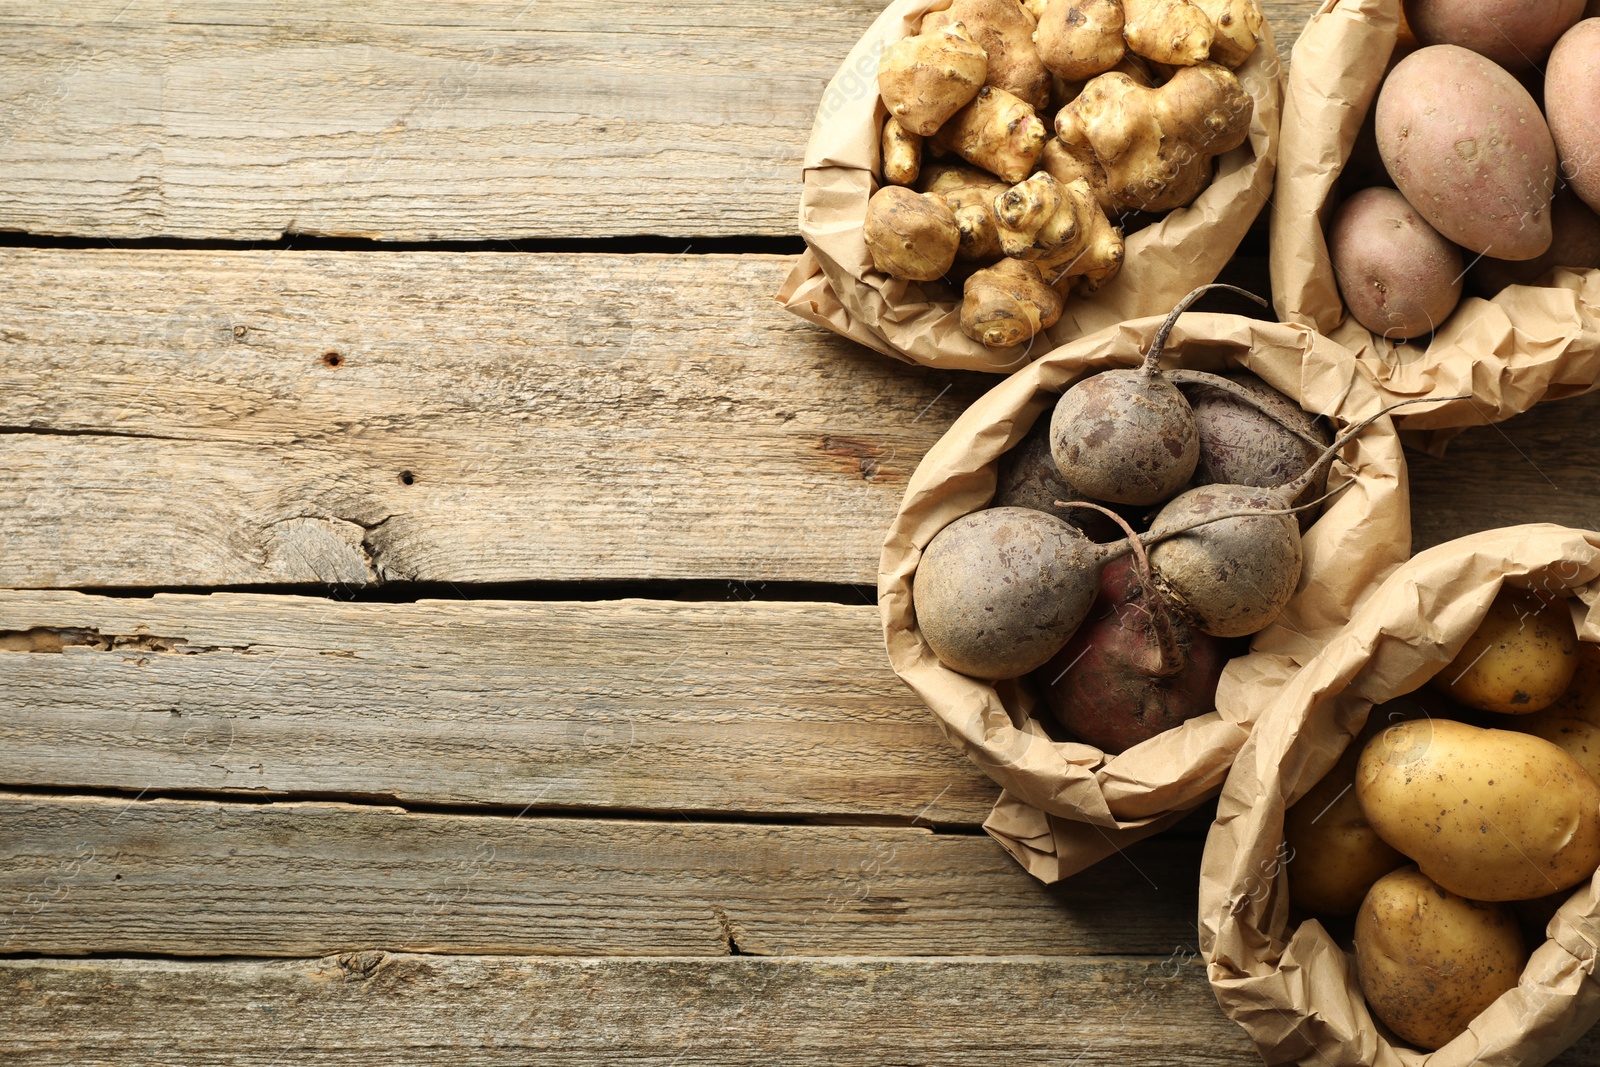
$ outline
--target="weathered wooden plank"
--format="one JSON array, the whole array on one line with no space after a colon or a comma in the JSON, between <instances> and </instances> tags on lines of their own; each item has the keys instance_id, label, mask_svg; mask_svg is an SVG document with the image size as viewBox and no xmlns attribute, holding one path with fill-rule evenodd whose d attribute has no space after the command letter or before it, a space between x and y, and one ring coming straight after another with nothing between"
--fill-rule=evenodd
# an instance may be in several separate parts
<instances>
[{"instance_id":1,"label":"weathered wooden plank","mask_svg":"<svg viewBox=\"0 0 1600 1067\"><path fill-rule=\"evenodd\" d=\"M999 790L945 739L932 716L886 666L875 607L796 603L502 602L342 603L319 598L228 594L127 599L68 593L0 593L0 784L35 787L380 797L408 802L647 812L853 817L975 826L984 819Z\"/></svg>"},{"instance_id":2,"label":"weathered wooden plank","mask_svg":"<svg viewBox=\"0 0 1600 1067\"><path fill-rule=\"evenodd\" d=\"M249 804L0 794L0 952L300 956L374 947L410 951L609 955L870 955L1159 953L1192 934L1199 842L1150 843L1055 890L1040 886L987 836L937 834L923 827L845 827L456 815L326 803Z\"/></svg>"},{"instance_id":3,"label":"weathered wooden plank","mask_svg":"<svg viewBox=\"0 0 1600 1067\"><path fill-rule=\"evenodd\" d=\"M883 5L872 0L783 0L757 5L711 0L614 8L560 0L330 0L311 13L262 0L203 0L174 7L96 0L58 10L22 0L5 0L0 15L0 229L93 236L270 239L297 232L410 240L661 235L782 235L794 233L801 158L824 85ZM1284 54L1315 0L1277 0L1266 5Z\"/></svg>"},{"instance_id":4,"label":"weathered wooden plank","mask_svg":"<svg viewBox=\"0 0 1600 1067\"><path fill-rule=\"evenodd\" d=\"M461 581L671 578L875 582L881 538L912 468L945 428L994 379L897 364L797 321L771 299L791 260L783 257L6 250L0 258L0 455L0 587L356 583L382 578Z\"/></svg>"},{"instance_id":5,"label":"weathered wooden plank","mask_svg":"<svg viewBox=\"0 0 1600 1067\"><path fill-rule=\"evenodd\" d=\"M697 1064L897 1067L993 1063L1171 1067L1260 1064L1243 1031L1219 1013L1199 965L1189 956L1093 959L661 960L442 958L373 952L316 960L230 963L126 960L0 962L0 1003L6 1003L9 1025L0 1031L0 1051L30 1065L175 1062L238 1067L328 1059L351 1065L446 1062L464 1067L622 1063L660 1066Z\"/></svg>"},{"instance_id":6,"label":"weathered wooden plank","mask_svg":"<svg viewBox=\"0 0 1600 1067\"><path fill-rule=\"evenodd\" d=\"M1413 499L1414 544L1417 551L1469 533L1528 522L1551 522L1582 529L1600 529L1600 436L1594 430L1600 419L1600 393L1546 403L1498 425L1472 428L1451 442L1443 458L1407 451Z\"/></svg>"}]
</instances>

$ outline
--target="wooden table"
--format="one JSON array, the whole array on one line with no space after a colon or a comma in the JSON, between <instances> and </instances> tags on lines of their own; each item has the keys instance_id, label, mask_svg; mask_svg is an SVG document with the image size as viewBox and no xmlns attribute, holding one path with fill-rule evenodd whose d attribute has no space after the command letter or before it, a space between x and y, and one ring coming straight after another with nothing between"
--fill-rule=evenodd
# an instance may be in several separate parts
<instances>
[{"instance_id":1,"label":"wooden table","mask_svg":"<svg viewBox=\"0 0 1600 1067\"><path fill-rule=\"evenodd\" d=\"M799 158L821 88L878 5L696 1L623 9L559 0L322 3L311 18L247 1L30 3L0 4L0 224L0 456L0 1058L13 1063L354 1064L1252 1064L1256 1054L1214 1003L1195 950L1196 873L1204 818L1052 890L1036 885L978 829L997 791L949 745L885 664L873 596L880 536L920 455L993 379L898 365L787 317L771 299L794 255ZM1596 526L1595 399L1564 402L1459 440L1446 461L1413 456L1418 546L1528 518ZM1270 5L1283 53L1314 3ZM1234 269L1260 279L1266 244L1259 228Z\"/></svg>"}]
</instances>

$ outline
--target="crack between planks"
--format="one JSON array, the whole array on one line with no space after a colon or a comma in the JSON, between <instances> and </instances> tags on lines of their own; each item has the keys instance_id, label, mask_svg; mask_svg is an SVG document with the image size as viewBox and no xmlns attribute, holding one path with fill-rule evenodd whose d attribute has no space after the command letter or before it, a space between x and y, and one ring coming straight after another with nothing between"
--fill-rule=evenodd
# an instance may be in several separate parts
<instances>
[{"instance_id":1,"label":"crack between planks","mask_svg":"<svg viewBox=\"0 0 1600 1067\"><path fill-rule=\"evenodd\" d=\"M978 823L936 821L923 814L916 816L875 816L823 811L768 812L727 810L598 808L576 805L414 801L381 791L229 791L175 788L141 789L95 786L17 784L0 782L0 797L33 798L43 801L111 800L142 804L162 801L246 807L328 805L394 810L404 814L478 818L514 822L524 819L552 822L629 822L680 825L728 825L914 831L937 836L984 836L985 832Z\"/></svg>"},{"instance_id":2,"label":"crack between planks","mask_svg":"<svg viewBox=\"0 0 1600 1067\"><path fill-rule=\"evenodd\" d=\"M68 429L34 426L18 426L0 425L0 435L15 435L65 437L84 437L141 439L182 442L191 442L197 439L179 436L125 431L94 429Z\"/></svg>"}]
</instances>

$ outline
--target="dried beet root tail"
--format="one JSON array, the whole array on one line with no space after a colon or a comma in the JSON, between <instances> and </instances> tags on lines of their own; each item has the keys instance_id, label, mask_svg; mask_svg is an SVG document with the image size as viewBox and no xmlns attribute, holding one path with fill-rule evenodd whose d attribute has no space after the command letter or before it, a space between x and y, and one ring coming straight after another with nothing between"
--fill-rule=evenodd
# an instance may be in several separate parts
<instances>
[{"instance_id":1,"label":"dried beet root tail","mask_svg":"<svg viewBox=\"0 0 1600 1067\"><path fill-rule=\"evenodd\" d=\"M1140 369L1145 378L1152 377L1159 373L1159 362L1170 334L1181 314L1206 293L1213 290L1227 290L1246 297L1265 307L1269 306L1265 299L1242 288L1222 283L1213 283L1196 288L1181 299L1159 327Z\"/></svg>"}]
</instances>

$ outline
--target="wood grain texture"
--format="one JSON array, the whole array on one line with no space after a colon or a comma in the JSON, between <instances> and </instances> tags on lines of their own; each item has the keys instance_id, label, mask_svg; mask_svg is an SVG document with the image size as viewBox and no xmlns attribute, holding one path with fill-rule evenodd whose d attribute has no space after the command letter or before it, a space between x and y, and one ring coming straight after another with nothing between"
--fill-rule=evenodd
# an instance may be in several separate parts
<instances>
[{"instance_id":1,"label":"wood grain texture","mask_svg":"<svg viewBox=\"0 0 1600 1067\"><path fill-rule=\"evenodd\" d=\"M791 261L785 257L29 250L0 251L0 432L0 587L203 586L273 583L363 584L386 578L466 582L670 578L874 583L882 536L919 457L993 378L897 364L782 313L772 298Z\"/></svg>"},{"instance_id":2,"label":"wood grain texture","mask_svg":"<svg viewBox=\"0 0 1600 1067\"><path fill-rule=\"evenodd\" d=\"M1159 953L1193 939L1199 842L1152 842L1055 890L1038 885L988 836L938 834L921 827L841 827L435 814L380 807L316 803L249 804L0 794L0 953L304 956L367 948L437 952L613 955L867 955Z\"/></svg>"},{"instance_id":3,"label":"wood grain texture","mask_svg":"<svg viewBox=\"0 0 1600 1067\"><path fill-rule=\"evenodd\" d=\"M1600 393L1546 403L1497 425L1469 429L1450 443L1442 459L1407 450L1411 486L1415 551L1474 532L1530 522L1550 522L1581 529L1600 529L1600 437L1594 428L1600 423Z\"/></svg>"},{"instance_id":4,"label":"wood grain texture","mask_svg":"<svg viewBox=\"0 0 1600 1067\"><path fill-rule=\"evenodd\" d=\"M758 5L712 0L612 8L560 0L333 0L308 13L262 0L203 0L172 7L113 0L92 0L52 13L24 0L0 3L0 120L0 229L106 237L273 239L286 234L325 234L411 241L627 235L786 235L795 233L802 155L825 84L883 6L872 0L782 0ZM1279 0L1265 5L1284 56L1315 0Z\"/></svg>"},{"instance_id":5,"label":"wood grain texture","mask_svg":"<svg viewBox=\"0 0 1600 1067\"><path fill-rule=\"evenodd\" d=\"M341 603L320 598L234 594L126 599L67 593L0 593L0 784L36 787L367 797L423 803L620 811L845 817L977 826L999 792L939 731L934 718L887 666L875 607L785 603L509 602Z\"/></svg>"},{"instance_id":6,"label":"wood grain texture","mask_svg":"<svg viewBox=\"0 0 1600 1067\"><path fill-rule=\"evenodd\" d=\"M461 1067L622 1063L652 1067L702 1063L760 1067L776 1063L822 1067L969 1067L973 1063L1165 1067L1260 1065L1244 1032L1218 1012L1200 967L1184 957L1073 959L667 960L452 958L364 953L317 960L224 963L126 960L0 962L0 994L9 1022L0 1032L0 1055L34 1066L169 1063L247 1067L329 1060L343 1064L449 1063Z\"/></svg>"}]
</instances>

